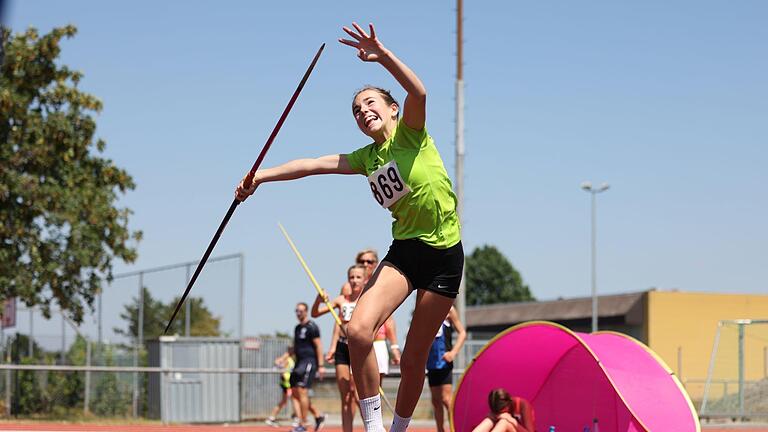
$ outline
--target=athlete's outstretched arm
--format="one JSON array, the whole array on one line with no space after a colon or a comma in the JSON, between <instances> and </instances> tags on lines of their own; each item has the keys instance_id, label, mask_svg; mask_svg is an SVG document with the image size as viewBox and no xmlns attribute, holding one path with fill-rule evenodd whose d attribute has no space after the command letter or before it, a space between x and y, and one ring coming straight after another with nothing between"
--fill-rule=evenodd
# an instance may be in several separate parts
<instances>
[{"instance_id":1,"label":"athlete's outstretched arm","mask_svg":"<svg viewBox=\"0 0 768 432\"><path fill-rule=\"evenodd\" d=\"M339 39L341 43L357 49L359 59L368 62L377 62L390 72L407 93L404 105L403 122L411 128L417 130L423 129L426 118L426 88L416 74L378 40L373 24L369 24L370 35L361 28L357 23L352 23L356 31L343 26L344 31L355 40Z\"/></svg>"},{"instance_id":2,"label":"athlete's outstretched arm","mask_svg":"<svg viewBox=\"0 0 768 432\"><path fill-rule=\"evenodd\" d=\"M275 167L259 170L254 174L252 184L246 185L247 174L241 181L236 190L236 196L239 201L243 201L254 192L259 185L267 182L293 180L313 175L324 174L356 174L350 167L345 155L335 154L312 159L297 159Z\"/></svg>"}]
</instances>

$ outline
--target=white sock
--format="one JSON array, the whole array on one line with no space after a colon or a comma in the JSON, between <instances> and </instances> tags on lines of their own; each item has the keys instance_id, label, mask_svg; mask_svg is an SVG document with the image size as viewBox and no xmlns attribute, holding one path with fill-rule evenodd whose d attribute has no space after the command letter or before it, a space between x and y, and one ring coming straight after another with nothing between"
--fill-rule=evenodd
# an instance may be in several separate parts
<instances>
[{"instance_id":1,"label":"white sock","mask_svg":"<svg viewBox=\"0 0 768 432\"><path fill-rule=\"evenodd\" d=\"M380 432L384 429L383 425L380 395L375 395L375 396L363 399L360 400L361 414L366 432Z\"/></svg>"},{"instance_id":2,"label":"white sock","mask_svg":"<svg viewBox=\"0 0 768 432\"><path fill-rule=\"evenodd\" d=\"M402 418L395 412L392 425L389 432L405 432L412 417Z\"/></svg>"}]
</instances>

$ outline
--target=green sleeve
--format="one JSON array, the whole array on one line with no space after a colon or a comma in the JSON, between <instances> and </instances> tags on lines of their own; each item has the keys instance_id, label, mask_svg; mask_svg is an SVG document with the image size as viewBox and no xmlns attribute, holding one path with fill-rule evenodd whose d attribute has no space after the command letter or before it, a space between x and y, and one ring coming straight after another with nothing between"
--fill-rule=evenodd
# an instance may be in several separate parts
<instances>
[{"instance_id":1,"label":"green sleeve","mask_svg":"<svg viewBox=\"0 0 768 432\"><path fill-rule=\"evenodd\" d=\"M347 159L351 169L355 172L363 175L367 175L365 168L365 157L366 149L370 146L366 146L356 150L351 153L342 155Z\"/></svg>"}]
</instances>

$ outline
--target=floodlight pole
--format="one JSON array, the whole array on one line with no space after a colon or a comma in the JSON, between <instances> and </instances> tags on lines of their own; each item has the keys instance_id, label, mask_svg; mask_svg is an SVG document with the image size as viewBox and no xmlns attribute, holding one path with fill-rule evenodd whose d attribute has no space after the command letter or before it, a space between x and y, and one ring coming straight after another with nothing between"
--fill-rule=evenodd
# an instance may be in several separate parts
<instances>
[{"instance_id":1,"label":"floodlight pole","mask_svg":"<svg viewBox=\"0 0 768 432\"><path fill-rule=\"evenodd\" d=\"M456 210L460 223L464 224L463 216L464 192L463 178L464 152L465 154L464 141L464 94L463 71L463 0L457 0L457 61L456 66L457 70L456 81L456 114L455 137L456 141L455 154L455 180L456 184L455 189L457 200L457 206ZM456 306L460 320L465 327L466 325L466 291L465 272L463 269L458 295L456 301ZM460 368L465 368L466 364L465 350L461 349L458 354L457 363Z\"/></svg>"},{"instance_id":2,"label":"floodlight pole","mask_svg":"<svg viewBox=\"0 0 768 432\"><path fill-rule=\"evenodd\" d=\"M598 302L596 282L596 195L609 189L609 184L603 183L597 188L593 188L591 182L586 181L581 183L581 188L591 194L591 286L592 308L591 331L594 332L598 331Z\"/></svg>"}]
</instances>

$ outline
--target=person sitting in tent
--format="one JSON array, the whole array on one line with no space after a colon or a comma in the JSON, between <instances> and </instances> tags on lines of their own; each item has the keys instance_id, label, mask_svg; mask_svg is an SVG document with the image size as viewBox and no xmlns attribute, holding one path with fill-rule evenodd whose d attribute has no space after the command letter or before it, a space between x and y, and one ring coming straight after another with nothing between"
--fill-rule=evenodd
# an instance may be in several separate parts
<instances>
[{"instance_id":1,"label":"person sitting in tent","mask_svg":"<svg viewBox=\"0 0 768 432\"><path fill-rule=\"evenodd\" d=\"M530 403L525 399L518 397L512 397L504 388L498 388L491 391L488 396L488 401L490 412L486 418L477 426L471 432L534 432L534 423L533 410Z\"/></svg>"}]
</instances>

